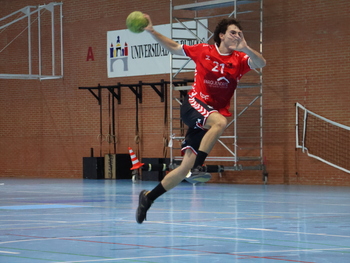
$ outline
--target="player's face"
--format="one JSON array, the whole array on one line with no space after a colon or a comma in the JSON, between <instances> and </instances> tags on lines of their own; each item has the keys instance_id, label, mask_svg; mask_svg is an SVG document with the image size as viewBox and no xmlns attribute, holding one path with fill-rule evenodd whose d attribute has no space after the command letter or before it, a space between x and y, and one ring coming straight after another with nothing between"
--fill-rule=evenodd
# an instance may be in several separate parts
<instances>
[{"instance_id":1,"label":"player's face","mask_svg":"<svg viewBox=\"0 0 350 263\"><path fill-rule=\"evenodd\" d=\"M232 24L233 25L229 25L225 33L226 34L220 34L220 36L222 44L223 44L228 47L233 45L237 45L241 37L241 32L242 32L237 26Z\"/></svg>"}]
</instances>

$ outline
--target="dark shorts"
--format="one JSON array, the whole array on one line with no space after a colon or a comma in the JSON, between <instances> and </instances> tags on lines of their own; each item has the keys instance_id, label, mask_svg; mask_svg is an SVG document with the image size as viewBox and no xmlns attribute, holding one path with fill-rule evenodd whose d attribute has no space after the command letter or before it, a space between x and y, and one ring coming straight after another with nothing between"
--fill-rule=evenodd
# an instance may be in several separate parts
<instances>
[{"instance_id":1,"label":"dark shorts","mask_svg":"<svg viewBox=\"0 0 350 263\"><path fill-rule=\"evenodd\" d=\"M184 123L189 127L186 134L185 139L182 143L182 148L181 150L183 154L186 149L190 149L196 154L197 154L200 143L207 130L203 128L206 122L206 121L210 114L217 111L203 102L193 97L189 97L188 94L185 98L181 107L181 118Z\"/></svg>"}]
</instances>

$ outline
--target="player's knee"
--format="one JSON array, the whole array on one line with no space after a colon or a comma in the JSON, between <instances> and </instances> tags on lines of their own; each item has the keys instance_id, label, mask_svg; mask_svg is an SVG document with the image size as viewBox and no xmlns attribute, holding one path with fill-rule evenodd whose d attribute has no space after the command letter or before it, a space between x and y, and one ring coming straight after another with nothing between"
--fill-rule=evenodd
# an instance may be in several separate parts
<instances>
[{"instance_id":1,"label":"player's knee","mask_svg":"<svg viewBox=\"0 0 350 263\"><path fill-rule=\"evenodd\" d=\"M219 129L224 130L226 128L227 124L227 119L222 115L218 113L215 113L211 114L207 122L207 127L205 128L210 128L214 126Z\"/></svg>"},{"instance_id":2,"label":"player's knee","mask_svg":"<svg viewBox=\"0 0 350 263\"><path fill-rule=\"evenodd\" d=\"M213 125L215 125L220 129L224 130L226 128L227 124L227 120L224 116L220 115L216 120L215 124Z\"/></svg>"}]
</instances>

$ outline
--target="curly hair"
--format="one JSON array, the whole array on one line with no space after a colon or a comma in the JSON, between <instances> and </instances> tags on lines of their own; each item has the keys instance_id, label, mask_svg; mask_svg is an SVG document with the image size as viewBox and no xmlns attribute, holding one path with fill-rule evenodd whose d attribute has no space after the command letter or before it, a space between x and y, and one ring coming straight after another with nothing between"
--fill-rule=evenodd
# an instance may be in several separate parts
<instances>
[{"instance_id":1,"label":"curly hair","mask_svg":"<svg viewBox=\"0 0 350 263\"><path fill-rule=\"evenodd\" d=\"M240 22L233 18L226 18L222 20L217 24L217 25L214 32L214 38L213 38L216 44L219 46L221 42L220 36L220 32L221 33L225 34L227 30L228 26L233 24L237 26L240 30L243 30L240 24Z\"/></svg>"}]
</instances>

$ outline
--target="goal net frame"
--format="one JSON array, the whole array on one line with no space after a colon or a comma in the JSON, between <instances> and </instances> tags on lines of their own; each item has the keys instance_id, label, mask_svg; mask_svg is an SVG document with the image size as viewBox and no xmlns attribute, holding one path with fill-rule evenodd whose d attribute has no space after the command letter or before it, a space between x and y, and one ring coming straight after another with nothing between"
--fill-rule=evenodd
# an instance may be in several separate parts
<instances>
[{"instance_id":1,"label":"goal net frame","mask_svg":"<svg viewBox=\"0 0 350 263\"><path fill-rule=\"evenodd\" d=\"M309 124L308 120L312 118L317 120L315 121L324 123L324 126L328 125L329 129L337 129L340 131L345 132L350 138L350 127L330 120L315 113L307 109L299 103L296 103L296 149L302 149L303 153L307 152L307 155L318 160L345 172L350 173L350 149L345 152L346 153L342 152L339 146L343 144L339 135L335 136L329 136L332 134L326 134L327 131L322 131L322 127L316 127ZM325 137L321 137L321 141L332 144L334 150L338 152L334 153L329 149L320 154L317 148L323 147L319 142L317 147L313 147L316 145L315 140L313 141L312 136L308 136L308 132L312 134L328 135ZM346 161L344 163L344 158L348 160L347 164L343 165ZM348 143L346 139L345 141L344 139L345 145ZM342 161L337 161L341 159L342 157ZM312 132L308 131L312 129ZM328 140L330 142L325 142ZM310 145L313 143L313 146ZM347 149L347 147L343 147Z\"/></svg>"}]
</instances>

